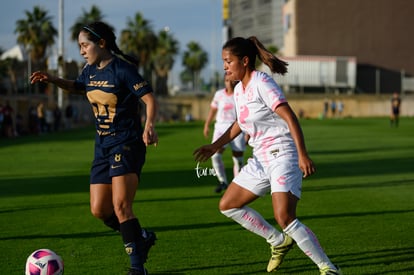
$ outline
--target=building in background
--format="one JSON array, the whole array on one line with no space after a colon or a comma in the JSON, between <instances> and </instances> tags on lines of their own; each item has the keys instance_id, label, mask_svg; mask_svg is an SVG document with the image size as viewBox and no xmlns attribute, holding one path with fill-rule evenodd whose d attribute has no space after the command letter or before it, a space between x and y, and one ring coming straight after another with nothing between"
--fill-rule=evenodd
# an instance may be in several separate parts
<instances>
[{"instance_id":1,"label":"building in background","mask_svg":"<svg viewBox=\"0 0 414 275\"><path fill-rule=\"evenodd\" d=\"M413 91L414 87L408 87L403 83L411 83L407 77L414 75L414 56L411 51L414 40L409 28L414 25L414 18L411 14L414 9L414 1L400 0L314 0L310 1L288 0L229 0L229 23L230 37L255 35L267 46L272 45L277 47L280 54L296 64L290 67L289 73L296 75L291 78L301 85L305 73L309 73L309 69L303 67L307 60L312 60L311 70L314 75L312 79L320 79L320 86L326 85L326 79L337 79L339 83L332 88L342 87L343 83L351 83L355 79L354 87L348 87L358 93L391 93L395 91ZM352 63L356 63L355 75L352 75ZM319 62L319 67L315 67L315 61ZM301 86L306 90L307 86Z\"/></svg>"},{"instance_id":2,"label":"building in background","mask_svg":"<svg viewBox=\"0 0 414 275\"><path fill-rule=\"evenodd\" d=\"M257 0L253 1L249 0L223 0L223 2L228 8L227 14L228 18L228 37L234 37L238 36L247 37L253 35L257 37L266 45L271 45L276 47L279 49L284 46L283 38L284 34L283 29L283 15L282 15L284 0Z\"/></svg>"}]
</instances>

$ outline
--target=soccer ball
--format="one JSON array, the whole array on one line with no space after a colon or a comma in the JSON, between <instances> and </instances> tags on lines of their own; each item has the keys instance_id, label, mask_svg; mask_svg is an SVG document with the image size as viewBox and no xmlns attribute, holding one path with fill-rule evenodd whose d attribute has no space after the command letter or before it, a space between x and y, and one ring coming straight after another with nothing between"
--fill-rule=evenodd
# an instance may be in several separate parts
<instances>
[{"instance_id":1,"label":"soccer ball","mask_svg":"<svg viewBox=\"0 0 414 275\"><path fill-rule=\"evenodd\" d=\"M63 274L64 269L63 262L60 256L53 251L49 249L39 249L35 251L27 258L25 272L26 275L59 275Z\"/></svg>"}]
</instances>

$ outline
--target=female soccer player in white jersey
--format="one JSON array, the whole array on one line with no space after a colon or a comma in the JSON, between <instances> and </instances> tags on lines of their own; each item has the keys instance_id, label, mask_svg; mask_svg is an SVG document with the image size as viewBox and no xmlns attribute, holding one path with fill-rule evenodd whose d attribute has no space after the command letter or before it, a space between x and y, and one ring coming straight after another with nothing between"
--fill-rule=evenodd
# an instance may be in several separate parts
<instances>
[{"instance_id":1,"label":"female soccer player in white jersey","mask_svg":"<svg viewBox=\"0 0 414 275\"><path fill-rule=\"evenodd\" d=\"M340 270L331 262L321 247L316 237L309 228L300 222L296 216L296 207L301 195L302 177L307 177L315 173L315 167L307 152L302 131L296 116L290 107L280 88L270 76L255 69L256 56L275 73L283 74L287 73L287 63L279 59L266 49L256 37L243 38L237 37L225 42L222 51L222 57L226 74L231 80L240 80L235 89L234 95L236 104L237 120L221 137L211 144L200 147L194 151L196 161L205 161L210 157L220 148L238 135L243 131L249 135L249 145L253 147L253 156L233 180L222 197L219 206L220 211L226 216L232 219L250 231L264 238L270 245L272 254L267 267L268 273L277 270L286 254L295 243L318 267L321 274L341 274ZM276 221L282 229L281 233L263 218L259 213L246 205L266 194L270 189L274 214Z\"/></svg>"},{"instance_id":2,"label":"female soccer player in white jersey","mask_svg":"<svg viewBox=\"0 0 414 275\"><path fill-rule=\"evenodd\" d=\"M225 88L216 91L212 100L207 118L204 125L203 135L207 138L209 135L210 130L209 126L215 117L214 129L212 142L218 139L236 120L236 114L234 98L234 87L237 83L236 81L232 81L225 77ZM235 176L239 173L244 161L244 156L243 156L246 146L245 138L243 132L229 143L232 150L233 170L233 175ZM222 155L228 144L221 148L211 157L213 168L214 168L219 182L215 190L216 193L219 193L227 188L228 184L225 168Z\"/></svg>"},{"instance_id":3,"label":"female soccer player in white jersey","mask_svg":"<svg viewBox=\"0 0 414 275\"><path fill-rule=\"evenodd\" d=\"M91 170L90 185L90 202L92 214L103 221L105 225L121 233L125 250L129 256L131 264L127 275L147 275L144 265L149 250L156 238L154 233L143 230L133 211L133 203L142 167L145 161L146 146L158 143L158 138L154 128L156 113L156 102L151 86L138 74L137 61L132 57L124 54L117 46L115 34L110 26L102 22L95 22L81 28L78 38L81 54L87 62L77 80L69 80L56 77L44 72L34 72L31 77L31 83L39 82L50 82L70 92L82 94L88 98L96 118L95 155ZM138 111L139 98L146 106L146 120L143 128Z\"/></svg>"}]
</instances>

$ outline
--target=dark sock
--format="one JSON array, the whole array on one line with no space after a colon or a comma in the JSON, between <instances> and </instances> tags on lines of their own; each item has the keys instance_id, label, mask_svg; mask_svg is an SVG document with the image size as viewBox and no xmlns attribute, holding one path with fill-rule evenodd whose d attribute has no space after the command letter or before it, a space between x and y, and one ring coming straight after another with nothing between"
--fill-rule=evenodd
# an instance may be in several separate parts
<instances>
[{"instance_id":1,"label":"dark sock","mask_svg":"<svg viewBox=\"0 0 414 275\"><path fill-rule=\"evenodd\" d=\"M132 219L127 221L120 224L120 230L123 240L126 253L130 256L131 267L136 269L144 273L144 265L143 267L144 262L142 253L143 243L143 238L141 233L142 231L141 227L137 219Z\"/></svg>"},{"instance_id":2,"label":"dark sock","mask_svg":"<svg viewBox=\"0 0 414 275\"><path fill-rule=\"evenodd\" d=\"M115 231L120 231L120 224L118 219L114 212L109 218L108 218L104 220L104 224L107 226L111 228Z\"/></svg>"}]
</instances>

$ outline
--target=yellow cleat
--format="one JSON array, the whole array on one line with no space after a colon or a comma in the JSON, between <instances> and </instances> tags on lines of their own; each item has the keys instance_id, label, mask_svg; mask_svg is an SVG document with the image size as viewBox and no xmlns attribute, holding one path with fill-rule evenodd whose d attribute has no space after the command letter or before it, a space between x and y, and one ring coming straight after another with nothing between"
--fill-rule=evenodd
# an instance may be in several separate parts
<instances>
[{"instance_id":1,"label":"yellow cleat","mask_svg":"<svg viewBox=\"0 0 414 275\"><path fill-rule=\"evenodd\" d=\"M284 239L282 243L276 246L271 246L271 253L272 255L269 261L267 268L267 272L272 272L277 270L280 266L284 258L287 253L293 246L295 242L294 241L291 237L285 234L284 235Z\"/></svg>"},{"instance_id":2,"label":"yellow cleat","mask_svg":"<svg viewBox=\"0 0 414 275\"><path fill-rule=\"evenodd\" d=\"M332 269L331 267L327 266L320 269L320 274L323 275L342 275L342 273L341 271L337 266L336 269Z\"/></svg>"}]
</instances>

